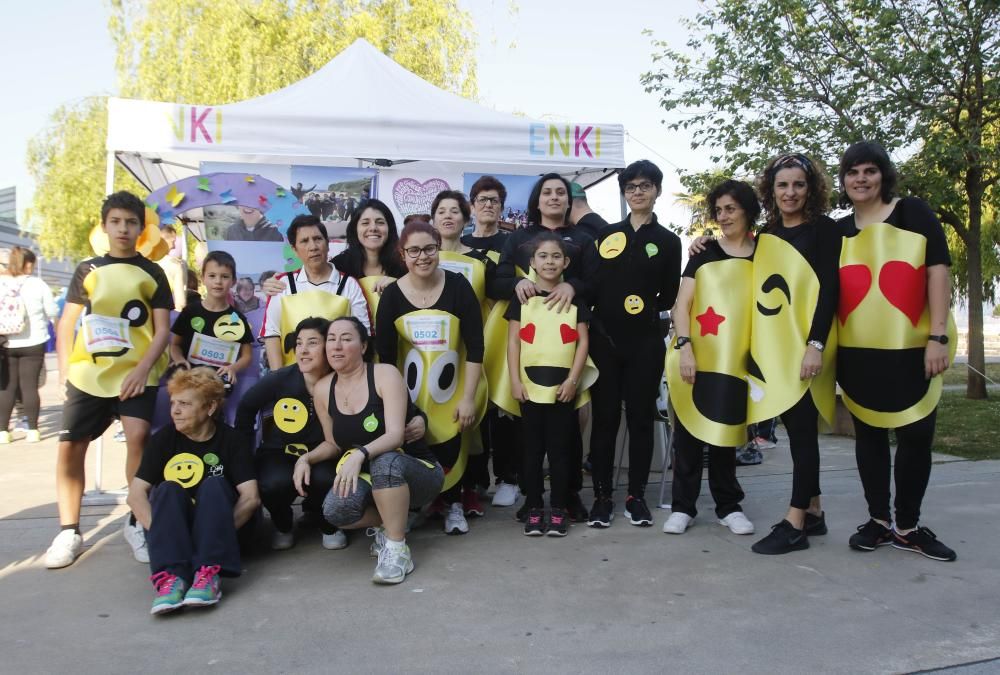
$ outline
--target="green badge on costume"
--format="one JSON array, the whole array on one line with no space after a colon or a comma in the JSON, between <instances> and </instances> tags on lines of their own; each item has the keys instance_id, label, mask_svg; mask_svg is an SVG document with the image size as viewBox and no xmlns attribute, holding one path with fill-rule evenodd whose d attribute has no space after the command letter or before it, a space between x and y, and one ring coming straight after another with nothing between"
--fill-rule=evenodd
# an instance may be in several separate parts
<instances>
[{"instance_id":1,"label":"green badge on costume","mask_svg":"<svg viewBox=\"0 0 1000 675\"><path fill-rule=\"evenodd\" d=\"M207 465L212 466L216 466L220 461L218 456L214 453L208 453L203 456L203 462Z\"/></svg>"},{"instance_id":2,"label":"green badge on costume","mask_svg":"<svg viewBox=\"0 0 1000 675\"><path fill-rule=\"evenodd\" d=\"M378 429L379 423L378 419L373 412L367 417L364 420L362 425L365 430L369 432L373 432Z\"/></svg>"},{"instance_id":3,"label":"green badge on costume","mask_svg":"<svg viewBox=\"0 0 1000 675\"><path fill-rule=\"evenodd\" d=\"M655 244L651 243L646 243L645 248L648 257L652 257L658 254L658 248Z\"/></svg>"},{"instance_id":4,"label":"green badge on costume","mask_svg":"<svg viewBox=\"0 0 1000 675\"><path fill-rule=\"evenodd\" d=\"M205 320L201 317L193 317L190 322L191 327L196 331L201 332L205 325Z\"/></svg>"}]
</instances>

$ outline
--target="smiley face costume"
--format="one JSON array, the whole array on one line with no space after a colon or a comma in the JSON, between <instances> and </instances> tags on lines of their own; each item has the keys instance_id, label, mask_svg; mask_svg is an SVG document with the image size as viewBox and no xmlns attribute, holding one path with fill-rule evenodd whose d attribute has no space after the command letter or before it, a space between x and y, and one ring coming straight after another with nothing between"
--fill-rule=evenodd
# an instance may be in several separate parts
<instances>
[{"instance_id":1,"label":"smiley face costume","mask_svg":"<svg viewBox=\"0 0 1000 675\"><path fill-rule=\"evenodd\" d=\"M444 270L445 280L441 294L435 303L426 309L417 308L406 297L397 284L390 285L383 293L376 322L376 348L380 361L397 365L409 390L410 399L428 416L427 442L446 472L444 488L446 500L459 501L448 491L458 484L467 462L470 437L476 431L472 427L462 434L453 416L458 404L464 394L466 362L481 363L483 358L483 340L481 308L472 288L462 275ZM477 424L486 410L486 379L481 377L477 391Z\"/></svg>"},{"instance_id":2,"label":"smiley face costume","mask_svg":"<svg viewBox=\"0 0 1000 675\"><path fill-rule=\"evenodd\" d=\"M151 485L152 526L146 533L152 574L167 570L190 583L194 572L204 565L219 565L222 576L239 576L242 570L237 532L233 517L233 509L238 497L236 488L255 479L250 451L240 434L224 424L217 425L214 435L206 441L194 441L176 430L172 423L152 435L145 449L136 477ZM252 518L243 528L249 532L255 526Z\"/></svg>"},{"instance_id":3,"label":"smiley face costume","mask_svg":"<svg viewBox=\"0 0 1000 675\"><path fill-rule=\"evenodd\" d=\"M242 344L251 344L253 340L253 330L243 314L231 307L220 311L207 310L199 301L186 305L174 322L170 332L182 338L182 352L190 363L215 367L236 363Z\"/></svg>"},{"instance_id":4,"label":"smiley face costume","mask_svg":"<svg viewBox=\"0 0 1000 675\"><path fill-rule=\"evenodd\" d=\"M900 198L884 223L871 224L859 231L851 214L837 222L845 238L841 256L838 319L839 344L837 370L844 401L854 418L858 467L871 517L889 522L894 519L890 507L891 465L888 428L895 428L897 447L895 457L895 523L901 530L916 527L931 468L931 447L942 380L939 375L928 381L924 373L924 354L931 328L927 295L927 268L951 263L942 226L928 205L918 198ZM955 330L953 319L948 316L949 358L954 358Z\"/></svg>"}]
</instances>

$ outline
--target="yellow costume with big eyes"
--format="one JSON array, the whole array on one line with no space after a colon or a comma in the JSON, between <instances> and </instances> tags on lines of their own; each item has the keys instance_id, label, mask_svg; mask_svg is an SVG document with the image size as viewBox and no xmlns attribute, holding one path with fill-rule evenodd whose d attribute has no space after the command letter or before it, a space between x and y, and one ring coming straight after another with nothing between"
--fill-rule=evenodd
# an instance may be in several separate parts
<instances>
[{"instance_id":1,"label":"yellow costume with big eyes","mask_svg":"<svg viewBox=\"0 0 1000 675\"><path fill-rule=\"evenodd\" d=\"M845 405L858 418L870 426L894 429L922 419L932 412L940 399L943 384L942 377L924 378L924 353L930 332L930 317L927 299L925 257L927 239L922 234L898 228L884 222L865 227L857 236L844 238L841 255L837 374ZM953 318L949 312L947 326L949 361L954 359L958 333Z\"/></svg>"},{"instance_id":2,"label":"yellow costume with big eyes","mask_svg":"<svg viewBox=\"0 0 1000 675\"><path fill-rule=\"evenodd\" d=\"M331 321L335 319L351 315L351 308L350 303L346 298L325 291L313 290L309 290L281 296L280 342L283 354L283 365L287 366L295 363L295 343L286 345L286 340L294 331L299 322L310 317L322 317Z\"/></svg>"}]
</instances>

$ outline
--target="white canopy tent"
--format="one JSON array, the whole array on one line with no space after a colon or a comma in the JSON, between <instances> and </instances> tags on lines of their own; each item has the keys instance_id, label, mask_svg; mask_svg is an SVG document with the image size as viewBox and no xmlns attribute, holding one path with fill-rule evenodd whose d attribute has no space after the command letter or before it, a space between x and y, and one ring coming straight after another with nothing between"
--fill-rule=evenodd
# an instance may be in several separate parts
<instances>
[{"instance_id":1,"label":"white canopy tent","mask_svg":"<svg viewBox=\"0 0 1000 675\"><path fill-rule=\"evenodd\" d=\"M381 167L413 162L465 171L535 175L555 170L588 187L624 166L624 128L618 124L549 122L500 113L435 87L391 60L365 40L359 39L313 75L271 94L227 105L193 105L109 98L108 167L109 182L116 159L150 190L198 172L200 161L269 164Z\"/></svg>"}]
</instances>

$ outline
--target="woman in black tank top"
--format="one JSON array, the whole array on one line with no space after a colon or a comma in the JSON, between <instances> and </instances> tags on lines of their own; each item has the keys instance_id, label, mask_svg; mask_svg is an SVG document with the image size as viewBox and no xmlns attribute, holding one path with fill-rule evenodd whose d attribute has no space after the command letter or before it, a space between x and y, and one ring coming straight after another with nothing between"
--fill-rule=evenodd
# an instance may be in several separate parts
<instances>
[{"instance_id":1,"label":"woman in black tank top","mask_svg":"<svg viewBox=\"0 0 1000 675\"><path fill-rule=\"evenodd\" d=\"M339 456L337 475L324 503L323 512L328 521L344 529L370 528L375 538L371 551L380 557L372 580L377 583L400 583L413 568L413 562L404 538L409 508L429 503L439 492L444 479L443 471L421 442L404 444L408 396L402 377L393 365L365 363L364 358L369 342L367 330L356 318L346 317L332 321L326 337L326 354L334 372L316 384L314 397L316 412L324 431L325 441L306 455L296 468L296 486L301 487L309 483L309 464Z\"/></svg>"}]
</instances>

